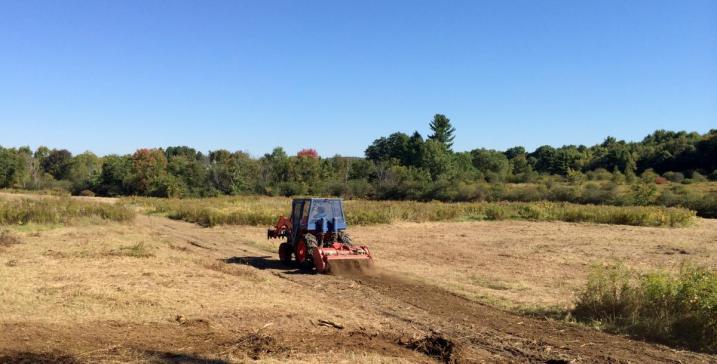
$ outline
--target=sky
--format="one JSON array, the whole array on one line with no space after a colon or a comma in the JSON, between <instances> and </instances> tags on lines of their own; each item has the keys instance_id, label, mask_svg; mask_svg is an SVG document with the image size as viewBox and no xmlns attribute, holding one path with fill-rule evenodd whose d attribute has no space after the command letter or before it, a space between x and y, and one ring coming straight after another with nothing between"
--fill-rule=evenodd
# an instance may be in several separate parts
<instances>
[{"instance_id":1,"label":"sky","mask_svg":"<svg viewBox=\"0 0 717 364\"><path fill-rule=\"evenodd\" d=\"M516 0L472 1L368 0L257 1L105 0L0 0L0 146L63 147L75 153L90 150L100 155L132 153L136 148L187 145L202 151L219 149L244 150L257 157L281 145L290 155L303 148L314 148L323 156L360 156L373 140L397 131L429 134L428 124L436 112L448 115L456 129L454 150L462 151L482 147L502 150L520 144L531 150L541 145L597 144L609 135L626 140L639 140L656 129L706 132L717 127L717 1L603 0Z\"/></svg>"}]
</instances>

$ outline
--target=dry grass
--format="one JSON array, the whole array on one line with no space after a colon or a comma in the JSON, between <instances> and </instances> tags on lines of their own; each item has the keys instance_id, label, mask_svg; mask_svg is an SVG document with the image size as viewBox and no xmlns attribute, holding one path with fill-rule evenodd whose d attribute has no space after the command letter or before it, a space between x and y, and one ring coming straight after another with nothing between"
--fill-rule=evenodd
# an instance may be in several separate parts
<instances>
[{"instance_id":1,"label":"dry grass","mask_svg":"<svg viewBox=\"0 0 717 364\"><path fill-rule=\"evenodd\" d=\"M656 268L677 271L684 260L717 269L717 220L699 219L695 226L675 229L552 222L523 222L517 221L442 223L402 223L389 226L352 227L351 231L355 241L370 246L376 258L377 267L416 277L471 298L522 311L563 311L571 308L576 298L576 292L583 288L591 265L619 261L638 271L648 271ZM258 239L261 232L257 230L253 238Z\"/></svg>"},{"instance_id":2,"label":"dry grass","mask_svg":"<svg viewBox=\"0 0 717 364\"><path fill-rule=\"evenodd\" d=\"M92 221L114 221L123 222L132 220L135 214L133 210L121 204L103 203L70 198L38 197L36 198L0 198L0 225L54 224L65 225L88 219Z\"/></svg>"},{"instance_id":3,"label":"dry grass","mask_svg":"<svg viewBox=\"0 0 717 364\"><path fill-rule=\"evenodd\" d=\"M256 269L244 264L229 263L222 260L212 259L204 259L201 264L206 268L212 270L226 274L245 278L251 281L258 282L264 281L265 279Z\"/></svg>"},{"instance_id":4,"label":"dry grass","mask_svg":"<svg viewBox=\"0 0 717 364\"><path fill-rule=\"evenodd\" d=\"M694 221L695 213L687 209L658 207L632 206L601 206L546 202L453 203L401 201L381 201L351 200L345 202L347 220L352 225L364 225L387 224L398 222L513 220L585 222L640 226L665 226L669 227L686 226ZM149 213L166 215L170 218L199 224L203 226L230 225L269 225L274 223L279 215L288 216L292 199L278 197L240 196L199 199L165 199L136 197L124 199L128 204L139 206Z\"/></svg>"},{"instance_id":5,"label":"dry grass","mask_svg":"<svg viewBox=\"0 0 717 364\"><path fill-rule=\"evenodd\" d=\"M361 291L352 296L352 282L338 278L303 275L288 279L274 269L261 270L240 262L253 258L272 265L279 242L266 240L266 227L220 226L209 229L160 217L139 216L133 222L67 226L36 230L29 227L13 227L10 233L24 244L13 244L0 255L0 277L13 277L0 280L0 324L33 322L46 332L48 327L120 325L139 327L158 325L157 336L168 332L166 327L179 327L191 331L193 325L202 325L204 332L230 332L265 329L269 333L303 332L321 333L328 329L313 325L319 319L339 320L347 332L351 330L410 333L415 331L410 322L384 315L387 306L421 319L421 311L389 298L377 306ZM377 269L417 278L465 296L513 308L544 307L568 308L593 263L620 260L637 270L677 266L685 256L702 265L717 266L717 222L699 219L694 227L672 229L551 222L502 221L401 223L390 225L351 227L355 241L369 245L375 254ZM415 358L398 358L354 348L315 353L290 352L287 357L261 356L266 361L413 362ZM67 329L56 329L42 343L47 350L66 351L79 355L95 349L80 346L82 342L54 340ZM150 360L146 353L135 353L120 347L112 358L122 355L125 360ZM243 362L250 359L245 353L228 352L215 357ZM325 284L338 286L340 294L324 290ZM186 324L177 325L178 315L186 319ZM95 352L86 356L94 359L104 354ZM0 333L0 349L5 343Z\"/></svg>"},{"instance_id":6,"label":"dry grass","mask_svg":"<svg viewBox=\"0 0 717 364\"><path fill-rule=\"evenodd\" d=\"M241 252L248 242L231 231L216 232L193 225L152 217L142 217L129 224L110 223L102 225L62 226L40 231L13 230L12 234L25 243L12 246L0 256L0 277L13 277L0 280L0 323L31 322L42 325L95 325L99 323L121 323L125 325L176 325L176 316L185 317L190 325L199 322L221 332L241 328L260 328L269 323L269 332L318 330L310 321L330 317L338 317L349 328L372 328L376 331L383 330L384 324L375 320L375 314L342 303L334 298L318 296L306 289L297 289L296 284L244 264L222 261ZM324 358L350 362L354 358L379 363L393 361L379 354L348 350L326 354ZM75 347L52 340L46 348L76 354L85 350L80 340ZM292 362L307 360L313 357L299 353L277 361ZM242 362L244 353L228 354L219 357ZM148 360L147 354L136 354L138 361ZM129 352L122 358L134 360ZM0 333L0 350L3 346L3 335ZM102 353L94 353L92 357L101 357Z\"/></svg>"}]
</instances>

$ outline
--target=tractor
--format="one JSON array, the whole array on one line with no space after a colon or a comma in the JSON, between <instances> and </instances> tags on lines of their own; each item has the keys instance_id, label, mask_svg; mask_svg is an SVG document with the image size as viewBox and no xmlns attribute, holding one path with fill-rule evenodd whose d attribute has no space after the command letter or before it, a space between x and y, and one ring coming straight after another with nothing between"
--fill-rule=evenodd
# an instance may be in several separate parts
<instances>
[{"instance_id":1,"label":"tractor","mask_svg":"<svg viewBox=\"0 0 717 364\"><path fill-rule=\"evenodd\" d=\"M346 231L347 226L343 206L343 200L336 198L297 198L292 200L292 210L290 218L281 216L273 227L268 229L267 235L269 239L286 237L287 241L280 244L278 253L281 262L288 266L292 265L292 254L296 265L303 269L315 269L320 273L329 272L332 266L346 263L351 264L357 264L361 266L372 263L372 256L368 247L353 245L350 237Z\"/></svg>"}]
</instances>

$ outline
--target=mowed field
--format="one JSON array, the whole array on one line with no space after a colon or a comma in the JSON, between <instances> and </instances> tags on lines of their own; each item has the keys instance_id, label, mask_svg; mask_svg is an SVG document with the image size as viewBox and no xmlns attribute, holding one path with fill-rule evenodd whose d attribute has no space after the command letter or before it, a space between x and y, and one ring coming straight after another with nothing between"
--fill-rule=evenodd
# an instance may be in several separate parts
<instances>
[{"instance_id":1,"label":"mowed field","mask_svg":"<svg viewBox=\"0 0 717 364\"><path fill-rule=\"evenodd\" d=\"M569 310L593 265L615 262L643 271L659 268L674 270L685 260L717 269L717 221L699 219L690 227L667 228L560 222L500 221L402 223L350 227L355 241L370 246L376 258L374 269L361 275L309 275L280 265L276 253L280 241L266 239L266 227L220 225L208 228L163 217L138 214L133 220L121 223L89 220L68 224L6 226L0 242L0 362L134 362L213 363L258 361L275 362L676 362L716 362L717 358L613 335L539 313ZM93 199L100 202L116 203L112 200Z\"/></svg>"}]
</instances>

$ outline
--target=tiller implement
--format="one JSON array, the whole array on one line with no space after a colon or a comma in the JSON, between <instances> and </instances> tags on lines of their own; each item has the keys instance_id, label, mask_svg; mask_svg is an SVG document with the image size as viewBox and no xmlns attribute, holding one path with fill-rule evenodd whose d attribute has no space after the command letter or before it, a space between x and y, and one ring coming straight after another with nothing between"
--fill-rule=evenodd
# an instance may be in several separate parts
<instances>
[{"instance_id":1,"label":"tiller implement","mask_svg":"<svg viewBox=\"0 0 717 364\"><path fill-rule=\"evenodd\" d=\"M360 266L371 265L372 257L368 247L353 245L350 237L346 231L347 226L343 209L342 200L335 198L329 199L309 198L293 199L291 218L281 216L276 224L267 231L268 238L284 238L288 240L279 246L279 259L286 265L292 264L292 254L296 264L302 268L308 269L315 268L318 273L327 272L334 268L356 265Z\"/></svg>"}]
</instances>

